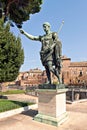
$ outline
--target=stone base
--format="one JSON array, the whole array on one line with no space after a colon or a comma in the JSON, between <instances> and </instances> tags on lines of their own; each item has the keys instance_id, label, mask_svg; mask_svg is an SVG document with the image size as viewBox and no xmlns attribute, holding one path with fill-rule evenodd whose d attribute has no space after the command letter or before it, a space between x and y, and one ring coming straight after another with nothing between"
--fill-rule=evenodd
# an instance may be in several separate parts
<instances>
[{"instance_id":1,"label":"stone base","mask_svg":"<svg viewBox=\"0 0 87 130\"><path fill-rule=\"evenodd\" d=\"M65 85L63 84L41 84L37 87L40 89L65 89Z\"/></svg>"},{"instance_id":2,"label":"stone base","mask_svg":"<svg viewBox=\"0 0 87 130\"><path fill-rule=\"evenodd\" d=\"M37 90L38 94L38 113L34 118L34 120L48 124L56 126L58 126L63 122L65 121L67 116L66 111L66 93L67 89L39 89Z\"/></svg>"},{"instance_id":3,"label":"stone base","mask_svg":"<svg viewBox=\"0 0 87 130\"><path fill-rule=\"evenodd\" d=\"M67 113L62 114L61 116L57 117L57 118L45 115L41 114L37 114L34 118L34 120L39 122L47 124L52 125L57 127L61 124L66 120L67 120L68 116L67 117Z\"/></svg>"}]
</instances>

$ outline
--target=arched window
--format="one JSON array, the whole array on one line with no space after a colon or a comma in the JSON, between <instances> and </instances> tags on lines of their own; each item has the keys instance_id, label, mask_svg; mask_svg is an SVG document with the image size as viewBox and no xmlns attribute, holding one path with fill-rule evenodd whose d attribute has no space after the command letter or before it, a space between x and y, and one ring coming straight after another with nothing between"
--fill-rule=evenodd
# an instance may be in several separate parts
<instances>
[{"instance_id":1,"label":"arched window","mask_svg":"<svg viewBox=\"0 0 87 130\"><path fill-rule=\"evenodd\" d=\"M83 74L83 72L81 70L79 76L82 76Z\"/></svg>"}]
</instances>

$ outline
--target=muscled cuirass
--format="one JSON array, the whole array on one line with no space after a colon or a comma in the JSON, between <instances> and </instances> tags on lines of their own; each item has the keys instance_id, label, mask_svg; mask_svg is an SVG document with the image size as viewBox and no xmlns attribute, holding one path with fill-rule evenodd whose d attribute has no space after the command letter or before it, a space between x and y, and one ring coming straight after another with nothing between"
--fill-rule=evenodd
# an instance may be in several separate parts
<instances>
[{"instance_id":1,"label":"muscled cuirass","mask_svg":"<svg viewBox=\"0 0 87 130\"><path fill-rule=\"evenodd\" d=\"M45 51L51 47L53 43L52 34L51 32L49 35L44 35L41 37L41 41L42 45L41 51Z\"/></svg>"}]
</instances>

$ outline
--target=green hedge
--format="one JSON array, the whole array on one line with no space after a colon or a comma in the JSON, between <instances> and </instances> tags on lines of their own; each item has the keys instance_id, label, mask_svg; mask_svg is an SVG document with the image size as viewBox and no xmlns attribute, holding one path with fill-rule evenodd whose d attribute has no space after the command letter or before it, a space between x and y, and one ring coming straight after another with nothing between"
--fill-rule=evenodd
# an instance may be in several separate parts
<instances>
[{"instance_id":1,"label":"green hedge","mask_svg":"<svg viewBox=\"0 0 87 130\"><path fill-rule=\"evenodd\" d=\"M0 112L4 112L10 110L22 107L34 104L34 103L21 102L17 101L8 100L4 99L0 99Z\"/></svg>"}]
</instances>

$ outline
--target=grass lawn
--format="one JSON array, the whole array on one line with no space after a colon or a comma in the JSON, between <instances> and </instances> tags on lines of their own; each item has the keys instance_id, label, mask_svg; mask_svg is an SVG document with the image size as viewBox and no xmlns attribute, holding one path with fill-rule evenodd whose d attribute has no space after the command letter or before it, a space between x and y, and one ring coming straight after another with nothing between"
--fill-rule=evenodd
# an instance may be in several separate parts
<instances>
[{"instance_id":1,"label":"grass lawn","mask_svg":"<svg viewBox=\"0 0 87 130\"><path fill-rule=\"evenodd\" d=\"M4 95L11 94L20 94L25 93L25 90L9 90L5 92L0 92L0 95Z\"/></svg>"},{"instance_id":2,"label":"grass lawn","mask_svg":"<svg viewBox=\"0 0 87 130\"><path fill-rule=\"evenodd\" d=\"M0 99L0 112L4 112L10 110L22 107L34 104L35 103L28 103L24 102L14 101L4 99Z\"/></svg>"}]
</instances>

